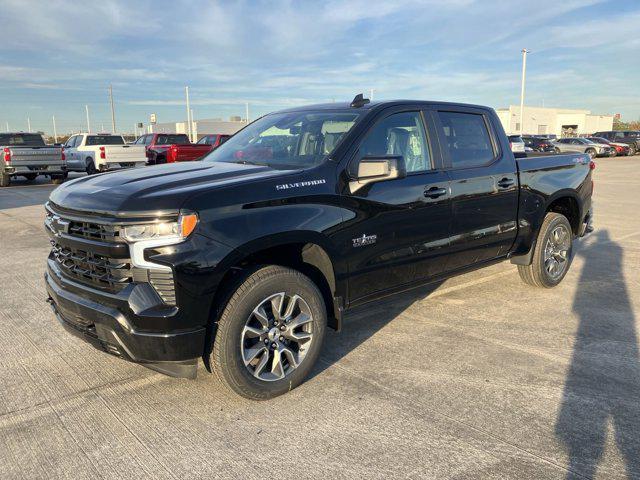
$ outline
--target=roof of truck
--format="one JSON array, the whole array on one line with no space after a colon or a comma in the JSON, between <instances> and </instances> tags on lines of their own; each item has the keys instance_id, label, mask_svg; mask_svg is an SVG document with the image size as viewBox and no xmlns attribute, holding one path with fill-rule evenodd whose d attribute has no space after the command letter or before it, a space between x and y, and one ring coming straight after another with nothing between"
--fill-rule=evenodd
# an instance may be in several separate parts
<instances>
[{"instance_id":1,"label":"roof of truck","mask_svg":"<svg viewBox=\"0 0 640 480\"><path fill-rule=\"evenodd\" d=\"M420 100L398 99L396 100L373 101L358 107L352 107L350 102L336 102L317 104L307 105L280 110L279 112L289 112L315 110L370 110L385 107L407 105L435 105L433 104L460 107L490 109L490 107L480 105L451 102Z\"/></svg>"}]
</instances>

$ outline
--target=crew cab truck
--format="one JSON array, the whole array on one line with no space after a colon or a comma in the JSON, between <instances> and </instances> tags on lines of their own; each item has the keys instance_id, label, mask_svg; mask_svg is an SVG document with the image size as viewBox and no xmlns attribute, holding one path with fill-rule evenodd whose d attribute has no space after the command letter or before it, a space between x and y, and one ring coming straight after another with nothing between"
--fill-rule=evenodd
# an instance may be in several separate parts
<instances>
[{"instance_id":1,"label":"crew cab truck","mask_svg":"<svg viewBox=\"0 0 640 480\"><path fill-rule=\"evenodd\" d=\"M54 184L62 183L67 176L66 164L60 147L46 145L41 135L34 133L18 133L0 133L0 187L9 187L12 177L23 176L29 181L33 181L40 175L49 176Z\"/></svg>"},{"instance_id":2,"label":"crew cab truck","mask_svg":"<svg viewBox=\"0 0 640 480\"><path fill-rule=\"evenodd\" d=\"M147 165L154 165L197 160L209 153L212 149L211 145L197 144L192 144L186 134L169 134L157 133L144 135L138 138L134 144L143 144L146 148Z\"/></svg>"},{"instance_id":3,"label":"crew cab truck","mask_svg":"<svg viewBox=\"0 0 640 480\"><path fill-rule=\"evenodd\" d=\"M142 146L126 144L122 135L81 133L71 136L63 146L68 168L71 171L83 171L90 175L100 172L119 169L141 167L146 164L145 150Z\"/></svg>"},{"instance_id":4,"label":"crew cab truck","mask_svg":"<svg viewBox=\"0 0 640 480\"><path fill-rule=\"evenodd\" d=\"M230 389L250 399L268 399L299 386L317 360L327 327L340 330L345 311L366 302L508 259L516 264L522 280L533 287L558 286L570 267L573 241L591 230L592 161L583 153L515 159L496 113L491 108L451 103L411 101L368 102L359 95L350 103L309 106L272 113L253 122L199 162L172 164L76 179L54 190L46 206L46 228L53 244L45 276L50 303L62 326L104 351L173 376L194 378L198 359Z\"/></svg>"}]
</instances>

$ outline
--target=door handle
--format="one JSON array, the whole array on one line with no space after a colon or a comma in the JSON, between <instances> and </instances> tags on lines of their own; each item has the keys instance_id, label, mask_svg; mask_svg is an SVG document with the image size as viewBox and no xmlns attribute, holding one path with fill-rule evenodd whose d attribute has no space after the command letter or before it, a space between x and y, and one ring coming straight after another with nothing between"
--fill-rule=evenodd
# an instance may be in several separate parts
<instances>
[{"instance_id":1,"label":"door handle","mask_svg":"<svg viewBox=\"0 0 640 480\"><path fill-rule=\"evenodd\" d=\"M447 189L434 186L424 191L424 195L425 197L434 199L447 194Z\"/></svg>"},{"instance_id":2,"label":"door handle","mask_svg":"<svg viewBox=\"0 0 640 480\"><path fill-rule=\"evenodd\" d=\"M515 184L515 180L508 178L504 178L497 182L498 187L505 189L510 187L514 185Z\"/></svg>"}]
</instances>

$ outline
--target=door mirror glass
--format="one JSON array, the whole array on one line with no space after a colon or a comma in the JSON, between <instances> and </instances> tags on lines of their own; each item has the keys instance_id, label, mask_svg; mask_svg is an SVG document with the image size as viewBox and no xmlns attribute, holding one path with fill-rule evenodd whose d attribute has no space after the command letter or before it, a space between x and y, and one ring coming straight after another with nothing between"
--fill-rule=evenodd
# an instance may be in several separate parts
<instances>
[{"instance_id":1,"label":"door mirror glass","mask_svg":"<svg viewBox=\"0 0 640 480\"><path fill-rule=\"evenodd\" d=\"M383 156L368 156L361 158L357 165L357 177L350 182L350 188L352 194L361 188L370 183L392 180L406 177L406 168L403 156L393 155L387 155Z\"/></svg>"}]
</instances>

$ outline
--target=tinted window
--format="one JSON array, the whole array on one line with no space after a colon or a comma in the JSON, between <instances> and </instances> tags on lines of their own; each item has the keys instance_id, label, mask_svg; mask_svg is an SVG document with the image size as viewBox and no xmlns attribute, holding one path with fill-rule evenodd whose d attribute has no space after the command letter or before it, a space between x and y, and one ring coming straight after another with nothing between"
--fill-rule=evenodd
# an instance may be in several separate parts
<instances>
[{"instance_id":1,"label":"tinted window","mask_svg":"<svg viewBox=\"0 0 640 480\"><path fill-rule=\"evenodd\" d=\"M321 164L333 151L346 132L353 126L360 114L352 111L315 112L311 111L294 111L267 115L247 126L203 159L205 161L256 164L285 169L296 168L306 168Z\"/></svg>"},{"instance_id":2,"label":"tinted window","mask_svg":"<svg viewBox=\"0 0 640 480\"><path fill-rule=\"evenodd\" d=\"M125 143L123 138L121 136L111 135L88 135L85 144L86 146L107 145L122 145Z\"/></svg>"},{"instance_id":3,"label":"tinted window","mask_svg":"<svg viewBox=\"0 0 640 480\"><path fill-rule=\"evenodd\" d=\"M167 135L158 135L155 142L157 145L170 144L186 144L190 143L188 136L185 134L169 134Z\"/></svg>"},{"instance_id":4,"label":"tinted window","mask_svg":"<svg viewBox=\"0 0 640 480\"><path fill-rule=\"evenodd\" d=\"M44 146L45 144L43 139L41 135L37 134L24 134L21 133L17 134L0 134L0 145L5 146Z\"/></svg>"},{"instance_id":5,"label":"tinted window","mask_svg":"<svg viewBox=\"0 0 640 480\"><path fill-rule=\"evenodd\" d=\"M210 136L207 136L203 137L195 143L200 144L209 144L213 143L212 141L212 137Z\"/></svg>"},{"instance_id":6,"label":"tinted window","mask_svg":"<svg viewBox=\"0 0 640 480\"><path fill-rule=\"evenodd\" d=\"M406 167L408 173L427 170L432 167L423 124L419 112L404 112L392 115L386 118L373 127L367 134L359 149L359 157L371 156L402 155L405 161Z\"/></svg>"},{"instance_id":7,"label":"tinted window","mask_svg":"<svg viewBox=\"0 0 640 480\"><path fill-rule=\"evenodd\" d=\"M444 147L448 150L453 168L464 168L484 165L492 161L496 156L488 129L483 115L477 114L454 112L438 112L444 135L445 143Z\"/></svg>"}]
</instances>

